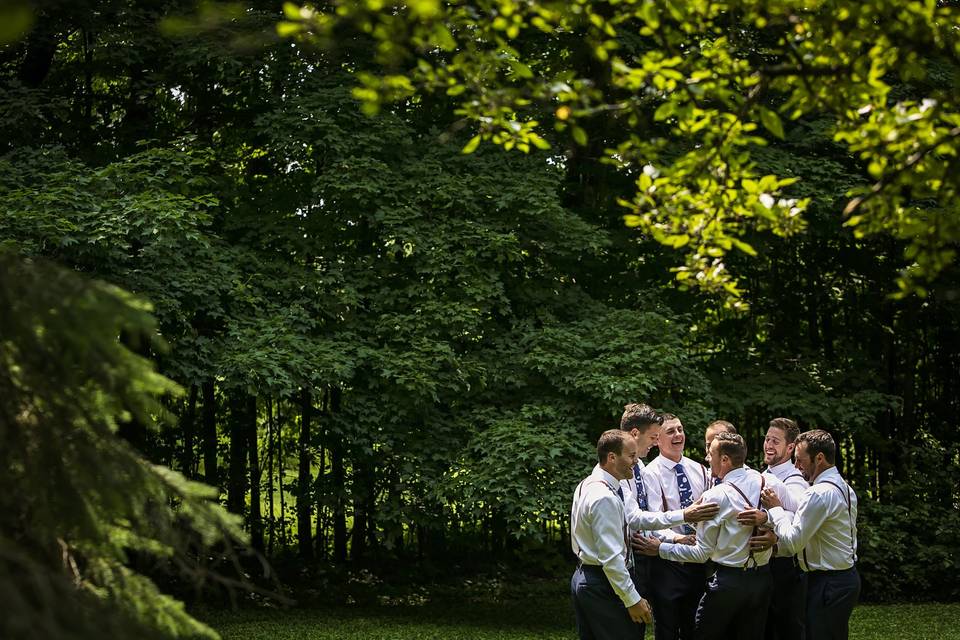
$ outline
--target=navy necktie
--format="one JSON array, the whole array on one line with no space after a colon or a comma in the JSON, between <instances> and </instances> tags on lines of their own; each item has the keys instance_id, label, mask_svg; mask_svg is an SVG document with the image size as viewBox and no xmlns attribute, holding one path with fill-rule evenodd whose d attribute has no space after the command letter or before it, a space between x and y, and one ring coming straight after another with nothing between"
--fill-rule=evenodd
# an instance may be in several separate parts
<instances>
[{"instance_id":1,"label":"navy necktie","mask_svg":"<svg viewBox=\"0 0 960 640\"><path fill-rule=\"evenodd\" d=\"M677 463L674 468L676 474L678 489L680 500L680 508L683 509L689 506L693 503L693 497L692 488L689 479L684 471L682 463ZM687 524L682 525L684 533L689 534L694 532L694 528Z\"/></svg>"},{"instance_id":2,"label":"navy necktie","mask_svg":"<svg viewBox=\"0 0 960 640\"><path fill-rule=\"evenodd\" d=\"M644 484L643 483L641 474L642 472L640 465L638 464L634 466L634 473L637 496L637 500L639 508L644 511L648 510L648 502Z\"/></svg>"},{"instance_id":3,"label":"navy necktie","mask_svg":"<svg viewBox=\"0 0 960 640\"><path fill-rule=\"evenodd\" d=\"M624 501L624 497L622 487L618 487L616 492L622 503Z\"/></svg>"}]
</instances>

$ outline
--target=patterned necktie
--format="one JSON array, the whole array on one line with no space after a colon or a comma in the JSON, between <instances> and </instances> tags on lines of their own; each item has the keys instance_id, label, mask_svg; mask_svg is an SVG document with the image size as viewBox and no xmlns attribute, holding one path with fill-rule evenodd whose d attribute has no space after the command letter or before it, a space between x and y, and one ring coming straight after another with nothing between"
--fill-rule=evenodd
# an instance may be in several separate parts
<instances>
[{"instance_id":1,"label":"patterned necktie","mask_svg":"<svg viewBox=\"0 0 960 640\"><path fill-rule=\"evenodd\" d=\"M677 479L678 490L680 499L680 508L683 509L689 506L693 503L692 487L683 467L682 463L677 463L674 468ZM694 528L687 524L681 525L685 534L690 534L694 533Z\"/></svg>"},{"instance_id":2,"label":"patterned necktie","mask_svg":"<svg viewBox=\"0 0 960 640\"><path fill-rule=\"evenodd\" d=\"M633 555L630 543L629 531L625 520L623 526L624 554L625 565L628 570L633 567L634 561ZM623 488L618 486L616 492L622 503L624 500Z\"/></svg>"},{"instance_id":3,"label":"patterned necktie","mask_svg":"<svg viewBox=\"0 0 960 640\"><path fill-rule=\"evenodd\" d=\"M644 484L641 475L642 471L640 466L638 464L634 466L634 473L637 496L637 500L639 508L644 511L648 510L648 502Z\"/></svg>"},{"instance_id":4,"label":"patterned necktie","mask_svg":"<svg viewBox=\"0 0 960 640\"><path fill-rule=\"evenodd\" d=\"M713 480L713 486L717 486L721 484L722 483L722 479L718 477L714 477Z\"/></svg>"}]
</instances>

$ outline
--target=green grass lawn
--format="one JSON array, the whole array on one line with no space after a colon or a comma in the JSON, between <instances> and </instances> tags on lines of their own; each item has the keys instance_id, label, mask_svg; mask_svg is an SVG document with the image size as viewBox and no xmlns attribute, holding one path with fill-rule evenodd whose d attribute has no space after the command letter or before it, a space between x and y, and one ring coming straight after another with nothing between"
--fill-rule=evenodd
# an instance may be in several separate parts
<instances>
[{"instance_id":1,"label":"green grass lawn","mask_svg":"<svg viewBox=\"0 0 960 640\"><path fill-rule=\"evenodd\" d=\"M535 640L575 640L572 611L565 602L549 601L540 602L533 600L515 601L497 604L445 604L433 603L418 607L347 607L320 609L269 609L209 612L200 616L221 633L225 640ZM855 610L851 623L851 640L960 640L960 604L925 604L921 605L863 605Z\"/></svg>"}]
</instances>

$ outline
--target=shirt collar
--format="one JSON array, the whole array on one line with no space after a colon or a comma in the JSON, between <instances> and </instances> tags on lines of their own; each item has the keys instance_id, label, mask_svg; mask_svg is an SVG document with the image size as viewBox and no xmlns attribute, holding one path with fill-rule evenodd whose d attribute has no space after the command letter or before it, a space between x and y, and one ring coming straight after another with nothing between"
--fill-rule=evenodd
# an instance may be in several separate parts
<instances>
[{"instance_id":1,"label":"shirt collar","mask_svg":"<svg viewBox=\"0 0 960 640\"><path fill-rule=\"evenodd\" d=\"M814 482L815 484L829 480L842 479L836 466L832 466L823 472L818 476Z\"/></svg>"},{"instance_id":2,"label":"shirt collar","mask_svg":"<svg viewBox=\"0 0 960 640\"><path fill-rule=\"evenodd\" d=\"M776 474L786 471L788 466L791 469L795 469L794 463L788 460L775 466L769 467L768 466L768 470L773 473Z\"/></svg>"},{"instance_id":3,"label":"shirt collar","mask_svg":"<svg viewBox=\"0 0 960 640\"><path fill-rule=\"evenodd\" d=\"M661 453L654 461L669 469L673 469L678 464L682 464L685 456L681 456L680 462L675 462L665 456Z\"/></svg>"},{"instance_id":4,"label":"shirt collar","mask_svg":"<svg viewBox=\"0 0 960 640\"><path fill-rule=\"evenodd\" d=\"M746 477L746 469L742 467L733 469L726 474L722 479L723 483L727 483L733 481Z\"/></svg>"},{"instance_id":5,"label":"shirt collar","mask_svg":"<svg viewBox=\"0 0 960 640\"><path fill-rule=\"evenodd\" d=\"M619 480L603 469L602 469L599 464L594 467L592 475L601 479L611 487L619 487Z\"/></svg>"}]
</instances>

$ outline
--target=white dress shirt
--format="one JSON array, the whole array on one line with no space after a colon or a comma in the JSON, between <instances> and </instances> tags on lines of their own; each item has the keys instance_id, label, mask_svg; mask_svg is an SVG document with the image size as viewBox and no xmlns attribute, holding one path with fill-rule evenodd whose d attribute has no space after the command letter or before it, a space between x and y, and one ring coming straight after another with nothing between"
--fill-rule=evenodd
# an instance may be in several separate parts
<instances>
[{"instance_id":1,"label":"white dress shirt","mask_svg":"<svg viewBox=\"0 0 960 640\"><path fill-rule=\"evenodd\" d=\"M792 462L788 460L780 464L767 468L765 472L776 476L786 487L792 498L793 503L797 508L810 485L804 478L801 473ZM795 512L796 508L790 509L788 505L784 504L785 510Z\"/></svg>"},{"instance_id":2,"label":"white dress shirt","mask_svg":"<svg viewBox=\"0 0 960 640\"><path fill-rule=\"evenodd\" d=\"M741 468L732 470L723 478L723 482L703 493L704 501L716 502L720 510L714 518L698 523L696 545L662 543L659 548L659 557L673 561L702 563L710 559L720 565L738 568L746 566L750 557L749 540L753 533L753 527L737 523L737 514L749 508L755 508L759 502L761 487L761 474L755 470ZM752 556L758 566L767 565L772 554L770 549L760 552L754 552ZM737 491L734 486L745 494L749 503Z\"/></svg>"},{"instance_id":3,"label":"white dress shirt","mask_svg":"<svg viewBox=\"0 0 960 640\"><path fill-rule=\"evenodd\" d=\"M628 556L624 510L624 504L615 492L620 485L618 480L597 465L589 476L579 484L574 494L571 512L571 548L582 564L601 566L613 589L628 608L641 600L628 571L626 564Z\"/></svg>"},{"instance_id":4,"label":"white dress shirt","mask_svg":"<svg viewBox=\"0 0 960 640\"><path fill-rule=\"evenodd\" d=\"M781 507L770 508L769 515L773 518L780 545L791 553L797 553L801 566L805 571L822 570L843 570L853 566L856 559L856 533L857 499L855 493L843 479L835 467L831 467L818 476L812 486L808 488L796 512L792 518Z\"/></svg>"},{"instance_id":5,"label":"white dress shirt","mask_svg":"<svg viewBox=\"0 0 960 640\"><path fill-rule=\"evenodd\" d=\"M675 467L677 463L667 458L661 454L643 469L643 479L647 494L649 510L653 512L662 512L666 513L682 509L677 482ZM680 461L691 486L693 502L697 500L708 487L711 480L710 472L701 464L689 458L683 456ZM673 531L666 536L671 540L678 535L684 535L682 525L678 524L665 531Z\"/></svg>"},{"instance_id":6,"label":"white dress shirt","mask_svg":"<svg viewBox=\"0 0 960 640\"><path fill-rule=\"evenodd\" d=\"M794 492L785 484L779 480L777 476L768 469L763 474L767 487L772 488L780 501L783 508L791 518L799 506L800 501L802 498L802 494L798 495ZM796 554L790 552L787 548L781 545L776 545L775 556L779 558L787 558L792 557ZM765 528L774 528L773 518L768 514L768 523L762 526ZM804 480L805 488L809 487Z\"/></svg>"},{"instance_id":7,"label":"white dress shirt","mask_svg":"<svg viewBox=\"0 0 960 640\"><path fill-rule=\"evenodd\" d=\"M620 484L624 491L625 499L625 511L626 521L631 532L641 531L652 532L683 524L684 520L683 510L674 510L665 512L649 510L649 495L648 497L648 510L641 510L638 504L636 478L622 480ZM644 468L644 464L638 460L637 465L641 470L641 474Z\"/></svg>"}]
</instances>

